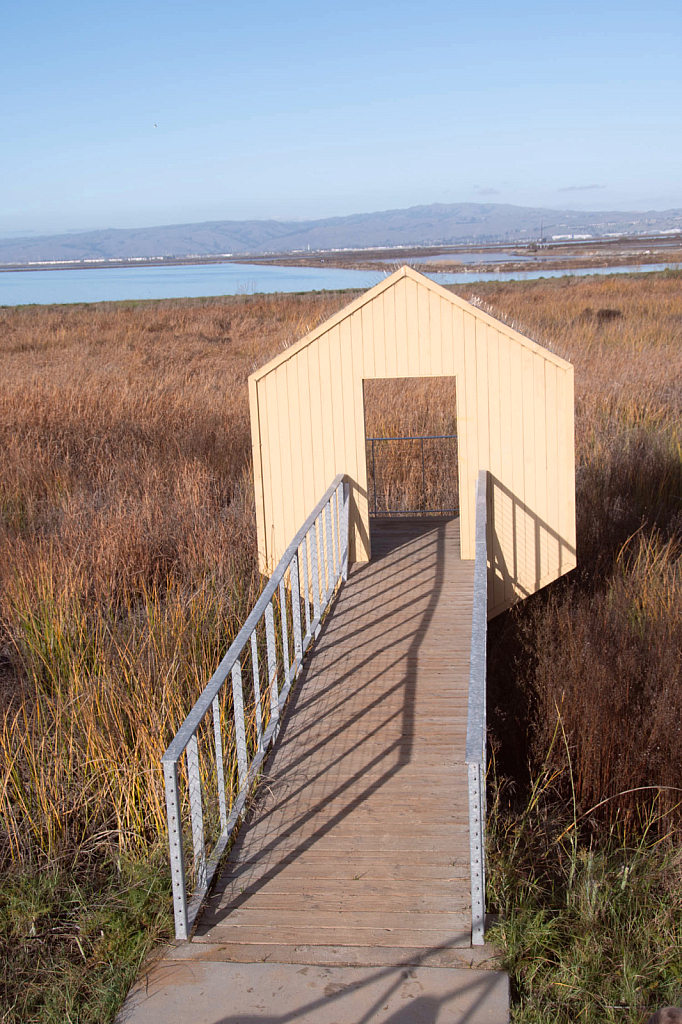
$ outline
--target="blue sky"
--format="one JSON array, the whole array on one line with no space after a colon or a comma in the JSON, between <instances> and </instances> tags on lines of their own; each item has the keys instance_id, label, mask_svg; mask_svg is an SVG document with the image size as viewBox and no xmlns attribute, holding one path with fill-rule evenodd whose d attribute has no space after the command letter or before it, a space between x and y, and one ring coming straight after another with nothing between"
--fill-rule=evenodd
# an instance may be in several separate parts
<instances>
[{"instance_id":1,"label":"blue sky","mask_svg":"<svg viewBox=\"0 0 682 1024\"><path fill-rule=\"evenodd\" d=\"M414 2L240 2L120 0L113 4L38 1L4 6L0 50L0 232L43 232L249 218L314 218L440 202L486 201L585 209L660 209L682 206L682 4L675 2L506 3Z\"/></svg>"}]
</instances>

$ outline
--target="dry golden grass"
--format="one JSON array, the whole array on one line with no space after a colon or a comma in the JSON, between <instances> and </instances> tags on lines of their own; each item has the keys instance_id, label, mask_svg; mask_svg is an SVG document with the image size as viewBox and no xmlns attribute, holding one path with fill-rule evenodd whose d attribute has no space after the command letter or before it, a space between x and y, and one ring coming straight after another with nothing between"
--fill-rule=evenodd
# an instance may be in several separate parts
<instances>
[{"instance_id":1,"label":"dry golden grass","mask_svg":"<svg viewBox=\"0 0 682 1024\"><path fill-rule=\"evenodd\" d=\"M158 770L159 755L205 683L257 594L247 390L247 374L348 301L348 295L0 310L0 435L4 455L0 475L0 649L5 714L0 739L0 857L24 860L47 858L100 843L139 848L163 833L163 796Z\"/></svg>"},{"instance_id":2,"label":"dry golden grass","mask_svg":"<svg viewBox=\"0 0 682 1024\"><path fill-rule=\"evenodd\" d=\"M541 763L560 710L573 760L575 793L582 813L603 802L595 817L634 826L649 814L653 797L664 829L681 820L679 781L682 729L682 548L682 274L562 280L476 290L492 312L573 362L575 366L578 568L570 583L553 586L492 629L492 690L498 702L492 718L513 762L527 755L524 738L529 738L532 763ZM554 753L564 770L561 792L570 796L566 751L558 747Z\"/></svg>"},{"instance_id":3,"label":"dry golden grass","mask_svg":"<svg viewBox=\"0 0 682 1024\"><path fill-rule=\"evenodd\" d=\"M159 757L252 604L258 590L246 380L249 372L349 302L348 294L41 308L0 309L0 708L0 862L14 908L2 920L1 948L22 950L21 967L6 974L1 1002L8 1020L109 1020L147 939L121 939L110 955L120 922L87 921L86 904L126 908L129 930L140 918L129 893L125 863L148 864L152 879L133 890L160 893L158 845L165 828ZM641 816L671 828L680 817L673 788L616 795L639 786L678 787L682 709L682 427L682 275L642 275L455 288L575 363L579 571L492 624L490 660L491 723L507 765L518 772L520 758L542 763L560 711L567 743L555 745L548 771L562 800L575 793L579 813L608 798L587 821L636 825ZM367 392L368 432L376 435L450 433L454 426L452 381L383 385ZM32 948L25 934L34 921L50 936L66 905L83 941L55 961L40 937ZM386 499L413 503L421 469L403 458L387 466L399 483ZM144 913L150 931L166 927L156 894Z\"/></svg>"},{"instance_id":4,"label":"dry golden grass","mask_svg":"<svg viewBox=\"0 0 682 1024\"><path fill-rule=\"evenodd\" d=\"M0 310L0 431L4 454L0 482L0 611L5 718L2 736L3 784L0 790L3 855L30 859L111 837L122 846L146 844L164 829L157 758L257 594L246 379L249 372L345 304L350 296L340 294ZM532 683L540 736L562 697L567 728L583 759L579 783L586 803L626 769L615 755L594 774L586 751L609 722L614 657L604 657L603 707L587 740L579 741L595 662L560 662L578 615L584 615L587 628L623 604L613 635L648 634L656 615L641 599L641 580L659 580L653 567L666 564L666 598L651 590L653 606L676 607L678 550L671 540L681 535L679 416L682 404L682 295L677 274L491 285L459 290L575 363L580 573L574 587L530 603L543 621L532 629L536 670ZM368 392L368 430L377 434L450 433L454 427L452 382L438 381ZM660 749L652 779L663 786L676 765L671 734L652 711L650 688L659 686L640 657L641 711L618 721L605 749L656 741ZM668 646L666 675L679 681L679 643L667 625L656 643ZM662 702L669 719L678 712L674 695Z\"/></svg>"}]
</instances>

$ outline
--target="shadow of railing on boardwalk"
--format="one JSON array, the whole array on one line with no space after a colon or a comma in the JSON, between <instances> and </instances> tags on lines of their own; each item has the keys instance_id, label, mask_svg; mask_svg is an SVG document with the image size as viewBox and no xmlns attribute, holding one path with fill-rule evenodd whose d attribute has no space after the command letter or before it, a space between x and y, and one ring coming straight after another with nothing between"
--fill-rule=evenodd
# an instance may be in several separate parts
<instances>
[{"instance_id":1,"label":"shadow of railing on boardwalk","mask_svg":"<svg viewBox=\"0 0 682 1024\"><path fill-rule=\"evenodd\" d=\"M257 1016L249 1012L230 1015L215 1020L214 1024L270 1024L293 1024L300 1019L313 1020L316 1013L332 1005L343 1013L343 1001L345 997L352 999L357 992L384 979L390 982L360 1016L352 1016L353 1024L365 1024L378 1019L377 1015L390 997L395 994L406 979L409 968L404 968L397 978L390 978L397 971L394 967L379 970L368 979L345 986L343 990L304 1003L294 1010L278 1014ZM444 995L419 995L405 1001L405 1005L381 1019L383 1024L436 1024L440 1013L447 1008L448 1004L470 993L473 997L469 1006L457 1014L457 1024L466 1024L476 1019L484 1003L500 983L500 975L493 971L480 972L468 984L455 987ZM488 976L481 978L481 972Z\"/></svg>"}]
</instances>

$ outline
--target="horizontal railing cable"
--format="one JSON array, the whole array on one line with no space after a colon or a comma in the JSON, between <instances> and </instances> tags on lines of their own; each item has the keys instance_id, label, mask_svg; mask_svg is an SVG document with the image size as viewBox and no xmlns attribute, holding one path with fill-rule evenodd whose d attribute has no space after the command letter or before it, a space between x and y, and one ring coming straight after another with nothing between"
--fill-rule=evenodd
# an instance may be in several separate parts
<instances>
[{"instance_id":1,"label":"horizontal railing cable","mask_svg":"<svg viewBox=\"0 0 682 1024\"><path fill-rule=\"evenodd\" d=\"M390 436L384 437L376 436L366 437L366 444L371 446L368 452L368 474L371 479L372 497L369 503L369 517L384 516L427 515L455 515L458 511L458 504L445 505L441 502L440 507L427 508L427 478L424 441L457 441L457 434L447 435L422 435ZM417 508L378 508L377 467L376 446L386 442L421 442L421 483L422 504ZM429 468L429 483L433 485L432 474L432 466ZM388 492L385 496L385 501L388 505L389 499ZM397 484L394 479L393 485Z\"/></svg>"},{"instance_id":2,"label":"horizontal railing cable","mask_svg":"<svg viewBox=\"0 0 682 1024\"><path fill-rule=\"evenodd\" d=\"M349 487L345 477L339 474L305 521L285 552L242 628L162 757L165 783L176 939L187 939L268 751L279 730L283 707L312 640L319 634L321 621L340 582L348 577ZM193 856L194 888L190 900L187 895L183 806L189 805L189 831ZM207 818L219 821L219 832L209 856L206 848ZM184 753L186 764L185 804L181 792L181 760ZM228 807L228 782L237 777L229 792L234 798ZM226 774L228 752L233 765ZM227 732L231 733L231 745L225 742Z\"/></svg>"}]
</instances>

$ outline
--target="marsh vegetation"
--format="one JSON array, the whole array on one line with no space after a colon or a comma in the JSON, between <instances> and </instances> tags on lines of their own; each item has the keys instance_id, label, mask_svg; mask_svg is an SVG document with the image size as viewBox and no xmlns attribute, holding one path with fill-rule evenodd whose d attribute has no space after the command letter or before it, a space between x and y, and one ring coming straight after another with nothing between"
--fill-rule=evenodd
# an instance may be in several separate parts
<instances>
[{"instance_id":1,"label":"marsh vegetation","mask_svg":"<svg viewBox=\"0 0 682 1024\"><path fill-rule=\"evenodd\" d=\"M258 590L246 379L249 372L344 306L353 295L342 293L83 306L0 308L0 698L0 807L2 1006L5 1021L106 1021L112 1015L148 948L171 934L160 755L255 600ZM674 274L493 284L454 289L575 363L579 570L491 624L490 640L491 818L491 908L503 915L497 932L515 987L516 1021L643 1020L650 1008L682 998L682 861L679 856L682 689L682 275ZM450 433L444 402L410 395L411 432ZM401 405L388 401L373 411L375 430L391 436L406 427Z\"/></svg>"}]
</instances>

